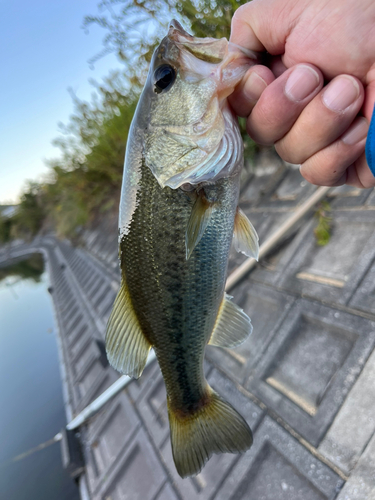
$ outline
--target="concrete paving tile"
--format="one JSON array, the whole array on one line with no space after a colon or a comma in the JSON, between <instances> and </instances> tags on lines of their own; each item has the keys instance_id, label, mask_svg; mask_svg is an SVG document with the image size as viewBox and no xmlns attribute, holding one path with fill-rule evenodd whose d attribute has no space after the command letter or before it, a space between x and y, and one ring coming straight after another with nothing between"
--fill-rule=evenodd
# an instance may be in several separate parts
<instances>
[{"instance_id":1,"label":"concrete paving tile","mask_svg":"<svg viewBox=\"0 0 375 500\"><path fill-rule=\"evenodd\" d=\"M374 252L373 258L369 268L365 273L361 282L356 290L353 295L349 303L350 307L364 311L375 315L375 250Z\"/></svg>"},{"instance_id":2,"label":"concrete paving tile","mask_svg":"<svg viewBox=\"0 0 375 500\"><path fill-rule=\"evenodd\" d=\"M154 500L179 500L179 498L172 487L169 483L166 483L166 484Z\"/></svg>"},{"instance_id":3,"label":"concrete paving tile","mask_svg":"<svg viewBox=\"0 0 375 500\"><path fill-rule=\"evenodd\" d=\"M90 403L97 398L108 388L120 377L119 373L112 369L109 365L104 371L103 376L99 378L93 386L92 390L85 395L89 397L88 401L84 403L86 405Z\"/></svg>"},{"instance_id":4,"label":"concrete paving tile","mask_svg":"<svg viewBox=\"0 0 375 500\"><path fill-rule=\"evenodd\" d=\"M273 337L277 332L279 328L295 299L295 298L285 293L278 292L269 287L258 284L248 280L238 286L231 292L234 296L233 301L241 307L251 319L253 327L253 332L245 342L236 348L230 349L208 346L206 352L208 359L210 359L219 367L242 384L249 378L257 363L264 353Z\"/></svg>"},{"instance_id":5,"label":"concrete paving tile","mask_svg":"<svg viewBox=\"0 0 375 500\"><path fill-rule=\"evenodd\" d=\"M86 367L86 371L82 373L80 378L77 382L82 396L92 387L95 382L97 378L101 376L103 371L103 368L101 364L98 359L94 359L90 365Z\"/></svg>"},{"instance_id":6,"label":"concrete paving tile","mask_svg":"<svg viewBox=\"0 0 375 500\"><path fill-rule=\"evenodd\" d=\"M109 313L112 309L116 297L116 293L113 290L111 286L107 287L106 292L101 301L98 305L97 309L100 316L107 319L109 315Z\"/></svg>"},{"instance_id":7,"label":"concrete paving tile","mask_svg":"<svg viewBox=\"0 0 375 500\"><path fill-rule=\"evenodd\" d=\"M87 295L90 301L93 305L95 307L94 305L95 303L107 287L108 286L106 282L101 276L102 275L97 274L95 280L89 290L87 288Z\"/></svg>"},{"instance_id":8,"label":"concrete paving tile","mask_svg":"<svg viewBox=\"0 0 375 500\"><path fill-rule=\"evenodd\" d=\"M96 489L114 465L120 454L124 452L128 443L132 438L141 424L130 402L123 391L113 400L106 405L106 406L89 425L86 440L87 448L89 451L87 458L87 466L89 470L90 478L92 489Z\"/></svg>"},{"instance_id":9,"label":"concrete paving tile","mask_svg":"<svg viewBox=\"0 0 375 500\"><path fill-rule=\"evenodd\" d=\"M336 500L375 500L375 437L374 435L361 457L356 467L352 472L350 477L341 491Z\"/></svg>"},{"instance_id":10,"label":"concrete paving tile","mask_svg":"<svg viewBox=\"0 0 375 500\"><path fill-rule=\"evenodd\" d=\"M278 276L278 272L283 265L283 257L288 253L291 242L298 231L298 226L286 235L284 243L280 245L277 249L265 257L261 261L252 272L252 276L255 276L257 280L266 283L273 283ZM280 226L283 223L292 215L288 212L282 213L274 212L262 212L254 211L245 207L241 207L255 228L259 237L259 245L264 244ZM236 253L232 248L229 264L229 274L245 260L244 254Z\"/></svg>"},{"instance_id":11,"label":"concrete paving tile","mask_svg":"<svg viewBox=\"0 0 375 500\"><path fill-rule=\"evenodd\" d=\"M101 307L100 309L101 304L102 304L108 300L108 296L110 295L111 301L114 300L112 289L108 284L107 282L105 287L101 292L95 300L93 304L95 309L97 309L101 314Z\"/></svg>"},{"instance_id":12,"label":"concrete paving tile","mask_svg":"<svg viewBox=\"0 0 375 500\"><path fill-rule=\"evenodd\" d=\"M83 319L84 318L82 313L80 312L79 312L73 316L71 316L71 318L68 323L65 324L66 328L68 332L71 332L77 328L81 326L81 323Z\"/></svg>"},{"instance_id":13,"label":"concrete paving tile","mask_svg":"<svg viewBox=\"0 0 375 500\"><path fill-rule=\"evenodd\" d=\"M259 237L259 245L264 244L269 238L280 226L284 222L291 216L291 213L265 212L255 211L245 206L240 206L253 225ZM287 249L291 240L299 228L295 228L292 233L286 236L285 244L279 246L274 252L263 258L252 273L257 275L257 279L266 283L274 281L275 272ZM229 259L228 272L228 276L236 268L240 266L247 258L244 254L237 252L232 245Z\"/></svg>"},{"instance_id":14,"label":"concrete paving tile","mask_svg":"<svg viewBox=\"0 0 375 500\"><path fill-rule=\"evenodd\" d=\"M88 323L82 320L74 329L69 331L66 336L68 341L72 348L86 332L88 337L89 336L88 331L88 327L89 329Z\"/></svg>"},{"instance_id":15,"label":"concrete paving tile","mask_svg":"<svg viewBox=\"0 0 375 500\"><path fill-rule=\"evenodd\" d=\"M365 206L369 208L374 208L375 206L375 189L373 188L368 198L366 199Z\"/></svg>"},{"instance_id":16,"label":"concrete paving tile","mask_svg":"<svg viewBox=\"0 0 375 500\"><path fill-rule=\"evenodd\" d=\"M75 362L72 362L73 369L78 378L80 373L85 371L87 366L92 363L99 358L100 354L99 350L95 342L91 341L76 360Z\"/></svg>"},{"instance_id":17,"label":"concrete paving tile","mask_svg":"<svg viewBox=\"0 0 375 500\"><path fill-rule=\"evenodd\" d=\"M62 314L63 316L66 312L67 314L73 307L75 303L75 301L74 297L70 297L70 298L64 305L61 309L60 311Z\"/></svg>"},{"instance_id":18,"label":"concrete paving tile","mask_svg":"<svg viewBox=\"0 0 375 500\"><path fill-rule=\"evenodd\" d=\"M98 376L94 379L92 384L88 390L82 395L82 391L80 394L81 398L77 407L77 411L81 411L89 404L98 397L111 385L118 379L118 374L111 367L105 368L107 369L102 368L102 371L98 373ZM100 366L101 364L99 360Z\"/></svg>"},{"instance_id":19,"label":"concrete paving tile","mask_svg":"<svg viewBox=\"0 0 375 500\"><path fill-rule=\"evenodd\" d=\"M221 487L219 493L215 496L215 500L316 500L334 499L343 484L343 480L329 468L314 456L288 433L267 416L256 431L253 447L244 455L240 459Z\"/></svg>"},{"instance_id":20,"label":"concrete paving tile","mask_svg":"<svg viewBox=\"0 0 375 500\"><path fill-rule=\"evenodd\" d=\"M166 480L166 476L158 458L148 440L148 438L144 430L140 428L136 433L133 440L129 444L126 450L109 473L103 480L97 493L95 493L95 498L103 500L152 500L161 489Z\"/></svg>"},{"instance_id":21,"label":"concrete paving tile","mask_svg":"<svg viewBox=\"0 0 375 500\"><path fill-rule=\"evenodd\" d=\"M345 303L351 298L374 256L375 238L375 221L373 217L369 218L366 212L355 213L342 211L334 214L331 239L327 245L319 247L316 243L313 231L316 221L311 221L304 238L299 246L298 251L290 255L289 262L276 284L280 287L292 290L298 293L334 302Z\"/></svg>"},{"instance_id":22,"label":"concrete paving tile","mask_svg":"<svg viewBox=\"0 0 375 500\"><path fill-rule=\"evenodd\" d=\"M154 379L154 383L150 386L148 391L144 393L143 397L139 399L136 405L139 411L144 424L148 429L157 447L160 447L167 437L169 433L169 426L165 385L161 373Z\"/></svg>"},{"instance_id":23,"label":"concrete paving tile","mask_svg":"<svg viewBox=\"0 0 375 500\"><path fill-rule=\"evenodd\" d=\"M245 419L253 431L258 426L264 415L263 410L257 405L238 390L232 381L231 381L217 370L213 369L207 379L212 388L217 392L237 410Z\"/></svg>"},{"instance_id":24,"label":"concrete paving tile","mask_svg":"<svg viewBox=\"0 0 375 500\"><path fill-rule=\"evenodd\" d=\"M71 355L71 361L74 362L74 358L81 355L83 350L88 344L92 339L87 332L88 326L86 323L79 332L80 334L75 335L72 339L69 338L69 342L71 339L70 349Z\"/></svg>"},{"instance_id":25,"label":"concrete paving tile","mask_svg":"<svg viewBox=\"0 0 375 500\"><path fill-rule=\"evenodd\" d=\"M371 355L331 426L324 439L319 446L319 451L348 475L356 464L375 431L375 414L374 410L375 394L375 350Z\"/></svg>"},{"instance_id":26,"label":"concrete paving tile","mask_svg":"<svg viewBox=\"0 0 375 500\"><path fill-rule=\"evenodd\" d=\"M375 344L375 329L371 321L299 298L292 307L261 361L256 368L254 377L250 378L247 388L278 413L294 428L312 444L317 447L361 371Z\"/></svg>"},{"instance_id":27,"label":"concrete paving tile","mask_svg":"<svg viewBox=\"0 0 375 500\"><path fill-rule=\"evenodd\" d=\"M302 201L311 196L316 189L316 187L307 182L300 173L298 165L288 168L284 177L274 190L266 196L263 196L258 205L259 207L266 208L294 208Z\"/></svg>"},{"instance_id":28,"label":"concrete paving tile","mask_svg":"<svg viewBox=\"0 0 375 500\"><path fill-rule=\"evenodd\" d=\"M161 374L159 366L155 359L149 366L147 366L139 379L134 379L127 385L126 390L129 395L131 399L134 403L138 401L153 385L155 381Z\"/></svg>"},{"instance_id":29,"label":"concrete paving tile","mask_svg":"<svg viewBox=\"0 0 375 500\"><path fill-rule=\"evenodd\" d=\"M362 189L350 186L345 185L336 187L331 190L328 195L327 200L331 205L331 207L335 209L353 207L360 207L365 204L369 197L372 193L374 189Z\"/></svg>"},{"instance_id":30,"label":"concrete paving tile","mask_svg":"<svg viewBox=\"0 0 375 500\"><path fill-rule=\"evenodd\" d=\"M250 178L250 182L246 183L245 188L241 189L240 204L243 204L255 206L265 197L275 190L287 173L287 170L284 163L280 159L276 159L273 153L264 152L257 160L257 166L254 170L254 175Z\"/></svg>"},{"instance_id":31,"label":"concrete paving tile","mask_svg":"<svg viewBox=\"0 0 375 500\"><path fill-rule=\"evenodd\" d=\"M267 284L275 285L279 283L290 263L299 252L301 247L309 234L313 234L313 227L309 215L307 215L295 226L285 234L282 242L272 251L266 256L260 262L251 273L251 278L259 282ZM273 214L269 219L269 225L265 234L262 240L263 243L267 241L279 227L291 217L292 213Z\"/></svg>"}]
</instances>

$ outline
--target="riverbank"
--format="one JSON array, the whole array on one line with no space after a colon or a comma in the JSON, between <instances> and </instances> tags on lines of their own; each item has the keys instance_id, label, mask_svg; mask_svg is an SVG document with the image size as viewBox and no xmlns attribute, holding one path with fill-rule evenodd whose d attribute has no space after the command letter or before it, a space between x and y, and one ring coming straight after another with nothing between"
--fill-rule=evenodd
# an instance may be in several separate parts
<instances>
[{"instance_id":1,"label":"riverbank","mask_svg":"<svg viewBox=\"0 0 375 500\"><path fill-rule=\"evenodd\" d=\"M311 211L275 251L264 259L231 293L252 319L254 331L250 339L236 349L208 348L205 369L210 384L243 414L254 431L254 447L244 455L215 455L197 477L183 480L177 476L171 455L164 386L158 366L154 362L138 381L134 381L79 430L86 468L81 478L81 495L87 485L89 498L120 500L127 495L135 499L219 499L236 498L275 500L361 500L370 499L375 485L375 450L373 410L375 395L373 387L375 330L375 191L342 187L332 189L326 200L330 207L331 226L329 244L319 247L314 231L318 222ZM106 321L119 285L117 262L116 234L102 228L84 233L81 249L49 236L32 243L43 251L49 264L53 299L59 331L66 389L65 401L73 417L119 377L107 364L103 350ZM243 185L240 205L256 227L262 244L316 189L302 180L297 169L276 167L257 173ZM232 253L230 271L243 262L244 256ZM8 258L26 249L15 245L8 252Z\"/></svg>"}]
</instances>

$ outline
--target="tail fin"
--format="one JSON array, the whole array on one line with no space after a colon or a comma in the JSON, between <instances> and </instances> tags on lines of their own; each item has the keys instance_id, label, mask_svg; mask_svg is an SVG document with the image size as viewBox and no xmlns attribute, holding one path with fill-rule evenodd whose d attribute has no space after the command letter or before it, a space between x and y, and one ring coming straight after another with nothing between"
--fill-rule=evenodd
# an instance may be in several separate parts
<instances>
[{"instance_id":1,"label":"tail fin","mask_svg":"<svg viewBox=\"0 0 375 500\"><path fill-rule=\"evenodd\" d=\"M251 430L246 422L230 404L225 401L209 387L209 402L192 415L185 415L181 416L170 408L168 403L168 408L173 456L176 468L181 477L185 477L198 474L213 453L237 453L244 452L251 447L253 440Z\"/></svg>"}]
</instances>

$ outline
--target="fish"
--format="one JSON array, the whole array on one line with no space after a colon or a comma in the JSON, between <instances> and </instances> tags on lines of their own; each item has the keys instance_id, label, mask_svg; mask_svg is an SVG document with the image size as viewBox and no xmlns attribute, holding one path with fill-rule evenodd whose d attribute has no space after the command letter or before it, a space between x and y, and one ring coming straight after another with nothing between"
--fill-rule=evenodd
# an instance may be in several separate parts
<instances>
[{"instance_id":1,"label":"fish","mask_svg":"<svg viewBox=\"0 0 375 500\"><path fill-rule=\"evenodd\" d=\"M244 418L209 385L204 376L203 363L206 345L233 347L243 342L252 331L251 320L224 292L230 248L233 240L236 249L257 259L259 248L257 234L251 223L238 207L240 173L243 165L243 144L237 120L229 106L227 99L250 65L251 55L225 39L197 38L185 31L178 21L172 19L167 33L154 53L145 85L137 106L128 137L119 212L119 257L121 272L121 285L108 321L106 335L106 349L109 362L117 370L136 379L142 374L149 352L153 348L165 382L173 459L178 473L182 478L198 474L213 453L241 453L249 449L253 441L251 429Z\"/></svg>"}]
</instances>

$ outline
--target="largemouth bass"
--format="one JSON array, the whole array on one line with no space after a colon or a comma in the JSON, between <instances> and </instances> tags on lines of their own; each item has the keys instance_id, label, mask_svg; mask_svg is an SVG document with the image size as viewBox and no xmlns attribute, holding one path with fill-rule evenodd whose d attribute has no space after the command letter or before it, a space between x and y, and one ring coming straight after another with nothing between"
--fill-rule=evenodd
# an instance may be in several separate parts
<instances>
[{"instance_id":1,"label":"largemouth bass","mask_svg":"<svg viewBox=\"0 0 375 500\"><path fill-rule=\"evenodd\" d=\"M178 21L172 21L168 33L154 53L146 83L133 120L127 144L119 220L119 240L122 283L108 322L106 338L107 355L112 367L137 379L143 371L150 348L154 349L166 386L172 448L176 468L181 477L197 474L213 453L246 451L252 445L252 433L245 420L207 384L203 371L204 350L207 344L232 347L243 342L252 331L250 319L224 292L228 258L234 232L236 248L248 255L258 257L258 238L251 224L237 207L239 192L239 177L243 162L243 145L237 122L226 100L249 66L249 56L223 39L195 38L184 31Z\"/></svg>"}]
</instances>

